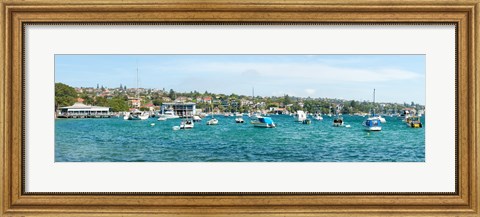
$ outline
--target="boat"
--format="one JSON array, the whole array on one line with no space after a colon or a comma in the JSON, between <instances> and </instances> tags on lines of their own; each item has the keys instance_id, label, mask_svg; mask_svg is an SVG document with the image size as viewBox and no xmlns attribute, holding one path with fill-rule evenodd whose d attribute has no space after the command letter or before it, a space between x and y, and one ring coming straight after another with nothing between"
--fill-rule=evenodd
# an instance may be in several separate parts
<instances>
[{"instance_id":1,"label":"boat","mask_svg":"<svg viewBox=\"0 0 480 217\"><path fill-rule=\"evenodd\" d=\"M301 123L306 124L311 124L311 120L310 119L306 119Z\"/></svg>"},{"instance_id":2,"label":"boat","mask_svg":"<svg viewBox=\"0 0 480 217\"><path fill-rule=\"evenodd\" d=\"M386 119L379 115L376 117L378 117L381 123L386 123Z\"/></svg>"},{"instance_id":3,"label":"boat","mask_svg":"<svg viewBox=\"0 0 480 217\"><path fill-rule=\"evenodd\" d=\"M332 126L336 127L340 127L344 126L344 123L343 118L337 115L333 120L333 124Z\"/></svg>"},{"instance_id":4,"label":"boat","mask_svg":"<svg viewBox=\"0 0 480 217\"><path fill-rule=\"evenodd\" d=\"M406 122L407 126L411 127L412 128L422 128L423 126L422 124L419 116L410 116L412 117L408 117L405 122Z\"/></svg>"},{"instance_id":5,"label":"boat","mask_svg":"<svg viewBox=\"0 0 480 217\"><path fill-rule=\"evenodd\" d=\"M238 123L244 123L244 121L242 117L237 117L236 119L235 117L235 122Z\"/></svg>"},{"instance_id":6,"label":"boat","mask_svg":"<svg viewBox=\"0 0 480 217\"><path fill-rule=\"evenodd\" d=\"M199 122L203 119L201 118L200 117L195 115L194 117L193 115L193 121L195 122Z\"/></svg>"},{"instance_id":7,"label":"boat","mask_svg":"<svg viewBox=\"0 0 480 217\"><path fill-rule=\"evenodd\" d=\"M372 110L372 115L366 118L362 124L363 125L365 130L368 131L381 131L382 127L381 125L381 121L378 115L375 115L375 109ZM375 106L375 90L374 88L373 97L373 103Z\"/></svg>"},{"instance_id":8,"label":"boat","mask_svg":"<svg viewBox=\"0 0 480 217\"><path fill-rule=\"evenodd\" d=\"M140 110L135 109L135 110L128 113L124 116L124 120L145 120L149 118L149 114L144 112L138 111Z\"/></svg>"},{"instance_id":9,"label":"boat","mask_svg":"<svg viewBox=\"0 0 480 217\"><path fill-rule=\"evenodd\" d=\"M213 105L212 104L211 119L206 122L207 125L216 125L218 124L218 120L214 117L213 109Z\"/></svg>"},{"instance_id":10,"label":"boat","mask_svg":"<svg viewBox=\"0 0 480 217\"><path fill-rule=\"evenodd\" d=\"M372 117L368 117L362 124L363 125L365 130L370 131L381 131L382 127L381 126L381 122L378 116L370 116Z\"/></svg>"},{"instance_id":11,"label":"boat","mask_svg":"<svg viewBox=\"0 0 480 217\"><path fill-rule=\"evenodd\" d=\"M168 119L164 117L161 117L156 120L161 121L166 121Z\"/></svg>"},{"instance_id":12,"label":"boat","mask_svg":"<svg viewBox=\"0 0 480 217\"><path fill-rule=\"evenodd\" d=\"M193 129L194 127L194 122L191 120L185 119L187 120L182 121L180 125L180 129Z\"/></svg>"},{"instance_id":13,"label":"boat","mask_svg":"<svg viewBox=\"0 0 480 217\"><path fill-rule=\"evenodd\" d=\"M253 127L270 128L275 128L276 126L272 119L269 117L263 117L261 116L255 121L251 123L255 126Z\"/></svg>"},{"instance_id":14,"label":"boat","mask_svg":"<svg viewBox=\"0 0 480 217\"><path fill-rule=\"evenodd\" d=\"M317 114L314 116L315 121L316 120L320 120L319 121L323 120L323 117L321 115Z\"/></svg>"},{"instance_id":15,"label":"boat","mask_svg":"<svg viewBox=\"0 0 480 217\"><path fill-rule=\"evenodd\" d=\"M137 109L136 109L128 113L124 116L124 120L147 120L150 116L151 115L147 112L142 112ZM137 83L136 90L136 100L139 100L140 102L140 98L138 92L138 66L137 64L136 75L137 79L136 82Z\"/></svg>"},{"instance_id":16,"label":"boat","mask_svg":"<svg viewBox=\"0 0 480 217\"><path fill-rule=\"evenodd\" d=\"M157 120L160 120L160 118L165 119L171 119L180 118L180 116L176 115L173 110L167 110L163 111L163 114L159 114L159 119Z\"/></svg>"},{"instance_id":17,"label":"boat","mask_svg":"<svg viewBox=\"0 0 480 217\"><path fill-rule=\"evenodd\" d=\"M303 111L302 110L298 110L295 115L294 117L296 122L302 122L307 119L306 117L306 113Z\"/></svg>"},{"instance_id":18,"label":"boat","mask_svg":"<svg viewBox=\"0 0 480 217\"><path fill-rule=\"evenodd\" d=\"M217 119L212 117L212 118L205 123L208 125L217 125L218 124L218 120Z\"/></svg>"}]
</instances>

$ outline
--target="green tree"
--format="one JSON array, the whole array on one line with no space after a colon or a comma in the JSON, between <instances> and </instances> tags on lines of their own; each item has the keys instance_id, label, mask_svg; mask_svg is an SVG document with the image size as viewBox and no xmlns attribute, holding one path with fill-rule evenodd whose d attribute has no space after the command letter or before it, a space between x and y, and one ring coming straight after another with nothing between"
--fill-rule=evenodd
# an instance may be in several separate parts
<instances>
[{"instance_id":1,"label":"green tree","mask_svg":"<svg viewBox=\"0 0 480 217\"><path fill-rule=\"evenodd\" d=\"M108 102L106 98L104 97L95 97L95 103L93 103L97 106L108 106Z\"/></svg>"},{"instance_id":2,"label":"green tree","mask_svg":"<svg viewBox=\"0 0 480 217\"><path fill-rule=\"evenodd\" d=\"M110 99L107 104L114 112L127 111L129 110L128 102L123 98L117 97Z\"/></svg>"},{"instance_id":3,"label":"green tree","mask_svg":"<svg viewBox=\"0 0 480 217\"><path fill-rule=\"evenodd\" d=\"M65 84L61 83L55 83L55 105L57 110L59 108L57 107L70 106L76 102L77 94L77 93L74 88Z\"/></svg>"}]
</instances>

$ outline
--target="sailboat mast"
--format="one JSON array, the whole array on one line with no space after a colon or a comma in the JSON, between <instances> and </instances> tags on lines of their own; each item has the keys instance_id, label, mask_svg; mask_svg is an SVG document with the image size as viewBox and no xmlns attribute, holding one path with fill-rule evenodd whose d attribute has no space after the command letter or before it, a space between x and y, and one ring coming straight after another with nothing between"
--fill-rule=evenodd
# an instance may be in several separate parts
<instances>
[{"instance_id":1,"label":"sailboat mast","mask_svg":"<svg viewBox=\"0 0 480 217\"><path fill-rule=\"evenodd\" d=\"M140 101L139 97L138 88L138 83L139 85L138 78L138 60L136 66L137 66L136 69L136 97L138 101Z\"/></svg>"},{"instance_id":2,"label":"sailboat mast","mask_svg":"<svg viewBox=\"0 0 480 217\"><path fill-rule=\"evenodd\" d=\"M373 115L375 115L375 90L374 88L373 95Z\"/></svg>"}]
</instances>

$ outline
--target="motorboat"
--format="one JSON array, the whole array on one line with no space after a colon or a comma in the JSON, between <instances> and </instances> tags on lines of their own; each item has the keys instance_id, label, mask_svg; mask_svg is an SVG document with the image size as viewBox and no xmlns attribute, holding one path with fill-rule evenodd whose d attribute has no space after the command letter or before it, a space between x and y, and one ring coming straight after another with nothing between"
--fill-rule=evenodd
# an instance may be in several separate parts
<instances>
[{"instance_id":1,"label":"motorboat","mask_svg":"<svg viewBox=\"0 0 480 217\"><path fill-rule=\"evenodd\" d=\"M333 124L332 126L336 127L340 127L344 126L344 122L342 117L338 116L333 119Z\"/></svg>"},{"instance_id":2,"label":"motorboat","mask_svg":"<svg viewBox=\"0 0 480 217\"><path fill-rule=\"evenodd\" d=\"M159 120L160 118L171 119L180 118L180 116L176 115L173 110L166 110L162 113L164 114L159 114Z\"/></svg>"},{"instance_id":3,"label":"motorboat","mask_svg":"<svg viewBox=\"0 0 480 217\"><path fill-rule=\"evenodd\" d=\"M145 120L149 118L149 114L144 112L142 112L138 110L135 110L128 113L124 116L124 120Z\"/></svg>"},{"instance_id":4,"label":"motorboat","mask_svg":"<svg viewBox=\"0 0 480 217\"><path fill-rule=\"evenodd\" d=\"M406 122L407 126L411 127L412 128L422 128L423 126L421 122L421 118L418 116L410 116L412 117L408 117L405 122Z\"/></svg>"},{"instance_id":5,"label":"motorboat","mask_svg":"<svg viewBox=\"0 0 480 217\"><path fill-rule=\"evenodd\" d=\"M235 122L238 123L244 123L244 121L242 117L237 117L236 119L235 117Z\"/></svg>"},{"instance_id":6,"label":"motorboat","mask_svg":"<svg viewBox=\"0 0 480 217\"><path fill-rule=\"evenodd\" d=\"M208 125L217 125L218 124L218 120L217 119L212 117L212 118L205 123Z\"/></svg>"},{"instance_id":7,"label":"motorboat","mask_svg":"<svg viewBox=\"0 0 480 217\"><path fill-rule=\"evenodd\" d=\"M372 117L368 117L362 124L363 125L365 130L370 131L381 131L382 127L381 125L381 121L379 117L377 116L370 116Z\"/></svg>"},{"instance_id":8,"label":"motorboat","mask_svg":"<svg viewBox=\"0 0 480 217\"><path fill-rule=\"evenodd\" d=\"M263 117L261 116L255 121L251 123L255 126L253 127L270 128L275 128L276 126L272 119L269 117Z\"/></svg>"},{"instance_id":9,"label":"motorboat","mask_svg":"<svg viewBox=\"0 0 480 217\"><path fill-rule=\"evenodd\" d=\"M201 118L200 117L195 115L194 117L193 115L193 121L195 122L199 122L203 119Z\"/></svg>"},{"instance_id":10,"label":"motorboat","mask_svg":"<svg viewBox=\"0 0 480 217\"><path fill-rule=\"evenodd\" d=\"M319 121L323 120L323 117L321 115L317 114L313 117L315 120L319 120Z\"/></svg>"},{"instance_id":11,"label":"motorboat","mask_svg":"<svg viewBox=\"0 0 480 217\"><path fill-rule=\"evenodd\" d=\"M307 119L306 114L304 111L300 110L298 110L294 116L296 122L302 122Z\"/></svg>"},{"instance_id":12,"label":"motorboat","mask_svg":"<svg viewBox=\"0 0 480 217\"><path fill-rule=\"evenodd\" d=\"M180 125L180 129L193 129L194 127L194 122L191 120L187 120L189 119L182 121Z\"/></svg>"}]
</instances>

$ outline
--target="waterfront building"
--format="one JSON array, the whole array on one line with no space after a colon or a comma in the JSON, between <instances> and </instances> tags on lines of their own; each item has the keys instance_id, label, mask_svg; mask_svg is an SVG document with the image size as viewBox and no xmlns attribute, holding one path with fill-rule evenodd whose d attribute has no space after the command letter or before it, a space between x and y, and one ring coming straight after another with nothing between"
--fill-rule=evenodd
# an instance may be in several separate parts
<instances>
[{"instance_id":1,"label":"waterfront building","mask_svg":"<svg viewBox=\"0 0 480 217\"><path fill-rule=\"evenodd\" d=\"M197 114L196 113L196 103L190 102L175 102L171 103L162 103L161 108L161 113L165 115L165 111L173 111L175 115L177 115L181 117L192 117Z\"/></svg>"},{"instance_id":2,"label":"waterfront building","mask_svg":"<svg viewBox=\"0 0 480 217\"><path fill-rule=\"evenodd\" d=\"M97 106L86 105L81 102L78 102L74 104L75 105L65 107L61 107L57 112L57 117L60 118L108 118L112 116L111 108L107 107L103 107Z\"/></svg>"}]
</instances>

